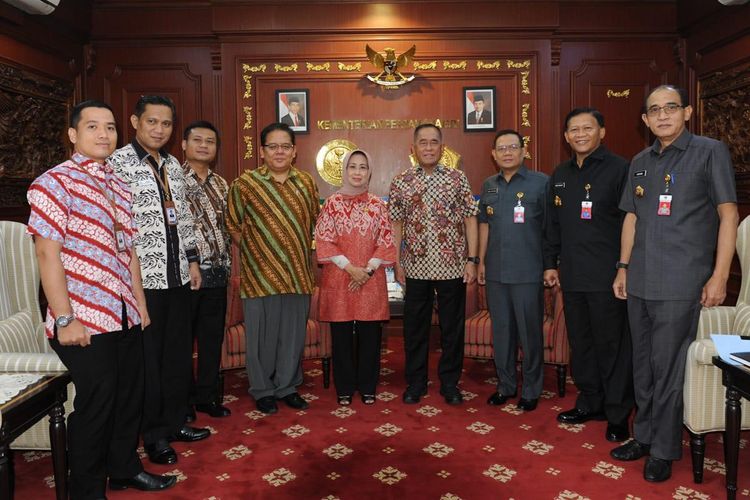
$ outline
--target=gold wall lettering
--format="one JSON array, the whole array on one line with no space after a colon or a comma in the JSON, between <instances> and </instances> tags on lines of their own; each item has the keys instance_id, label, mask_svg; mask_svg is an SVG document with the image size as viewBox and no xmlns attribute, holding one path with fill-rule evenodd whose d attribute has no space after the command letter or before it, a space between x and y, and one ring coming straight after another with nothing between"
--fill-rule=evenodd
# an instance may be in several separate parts
<instances>
[{"instance_id":1,"label":"gold wall lettering","mask_svg":"<svg viewBox=\"0 0 750 500\"><path fill-rule=\"evenodd\" d=\"M530 69L531 64L531 60L526 60L519 62L518 62L508 59L506 62L509 69L520 69L525 68Z\"/></svg>"},{"instance_id":2,"label":"gold wall lettering","mask_svg":"<svg viewBox=\"0 0 750 500\"><path fill-rule=\"evenodd\" d=\"M606 93L607 97L609 98L616 97L614 98L619 98L623 97L625 98L629 98L630 94L630 89L626 89L622 91L615 91L611 89L608 89Z\"/></svg>"},{"instance_id":3,"label":"gold wall lettering","mask_svg":"<svg viewBox=\"0 0 750 500\"><path fill-rule=\"evenodd\" d=\"M347 64L340 62L338 62L338 69L342 71L352 72L357 71L357 72L361 71L361 63Z\"/></svg>"},{"instance_id":4,"label":"gold wall lettering","mask_svg":"<svg viewBox=\"0 0 750 500\"><path fill-rule=\"evenodd\" d=\"M499 70L501 65L501 61L497 60L492 62L485 62L480 60L476 62L477 69L495 69Z\"/></svg>"},{"instance_id":5,"label":"gold wall lettering","mask_svg":"<svg viewBox=\"0 0 750 500\"><path fill-rule=\"evenodd\" d=\"M251 66L248 64L242 64L243 72L247 73L248 72L252 73L259 72L265 72L267 68L265 64L261 64L257 66Z\"/></svg>"},{"instance_id":6,"label":"gold wall lettering","mask_svg":"<svg viewBox=\"0 0 750 500\"><path fill-rule=\"evenodd\" d=\"M253 142L252 137L248 136L243 136L243 140L244 140L246 146L246 150L244 155L244 159L247 160L251 159L253 156Z\"/></svg>"},{"instance_id":7,"label":"gold wall lettering","mask_svg":"<svg viewBox=\"0 0 750 500\"><path fill-rule=\"evenodd\" d=\"M452 63L449 61L443 61L443 66L444 70L465 70L467 66L467 61L464 60L457 63Z\"/></svg>"},{"instance_id":8,"label":"gold wall lettering","mask_svg":"<svg viewBox=\"0 0 750 500\"><path fill-rule=\"evenodd\" d=\"M424 119L388 119L366 120L317 120L316 125L319 130L358 130L397 129L411 129L423 123L431 123L443 128L460 128L460 120L450 120L438 118L434 120Z\"/></svg>"},{"instance_id":9,"label":"gold wall lettering","mask_svg":"<svg viewBox=\"0 0 750 500\"><path fill-rule=\"evenodd\" d=\"M528 81L530 73L529 71L522 71L521 73L520 71L521 79L521 84L522 90L520 91L524 94L530 94L529 82Z\"/></svg>"},{"instance_id":10,"label":"gold wall lettering","mask_svg":"<svg viewBox=\"0 0 750 500\"><path fill-rule=\"evenodd\" d=\"M522 104L522 118L521 116L522 122L522 126L527 127L531 127L531 124L529 120L529 115L530 103L524 103L526 104Z\"/></svg>"},{"instance_id":11,"label":"gold wall lettering","mask_svg":"<svg viewBox=\"0 0 750 500\"><path fill-rule=\"evenodd\" d=\"M252 112L252 107L247 106L243 106L243 110L245 114L245 122L243 128L244 130L251 129L252 127L252 121L253 117Z\"/></svg>"},{"instance_id":12,"label":"gold wall lettering","mask_svg":"<svg viewBox=\"0 0 750 500\"><path fill-rule=\"evenodd\" d=\"M414 60L413 66L415 71L420 70L436 70L437 68L437 62L438 61L434 60L428 63L422 63L415 61Z\"/></svg>"},{"instance_id":13,"label":"gold wall lettering","mask_svg":"<svg viewBox=\"0 0 750 500\"><path fill-rule=\"evenodd\" d=\"M311 72L317 72L324 71L329 72L330 70L331 64L328 62L321 64L315 64L308 62L307 61L306 66L307 70Z\"/></svg>"},{"instance_id":14,"label":"gold wall lettering","mask_svg":"<svg viewBox=\"0 0 750 500\"><path fill-rule=\"evenodd\" d=\"M245 84L245 91L243 95L243 98L248 99L252 97L252 77L248 75L243 75L243 79Z\"/></svg>"},{"instance_id":15,"label":"gold wall lettering","mask_svg":"<svg viewBox=\"0 0 750 500\"><path fill-rule=\"evenodd\" d=\"M278 64L274 64L274 70L277 72L297 72L298 68L298 64L297 63L293 63L293 64L286 66L285 66Z\"/></svg>"},{"instance_id":16,"label":"gold wall lettering","mask_svg":"<svg viewBox=\"0 0 750 500\"><path fill-rule=\"evenodd\" d=\"M528 159L532 159L532 157L529 150L529 146L531 142L531 136L523 136L524 142L524 147L526 152L524 158Z\"/></svg>"}]
</instances>

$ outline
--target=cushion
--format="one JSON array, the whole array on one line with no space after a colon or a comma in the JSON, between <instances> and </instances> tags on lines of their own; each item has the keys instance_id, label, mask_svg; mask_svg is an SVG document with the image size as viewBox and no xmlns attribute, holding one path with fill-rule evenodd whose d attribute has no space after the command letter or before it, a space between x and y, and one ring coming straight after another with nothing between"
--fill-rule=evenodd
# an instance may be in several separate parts
<instances>
[{"instance_id":1,"label":"cushion","mask_svg":"<svg viewBox=\"0 0 750 500\"><path fill-rule=\"evenodd\" d=\"M31 353L38 352L38 345L34 339L35 331L31 313L27 310L18 312L3 320L0 320L0 352L9 353Z\"/></svg>"}]
</instances>

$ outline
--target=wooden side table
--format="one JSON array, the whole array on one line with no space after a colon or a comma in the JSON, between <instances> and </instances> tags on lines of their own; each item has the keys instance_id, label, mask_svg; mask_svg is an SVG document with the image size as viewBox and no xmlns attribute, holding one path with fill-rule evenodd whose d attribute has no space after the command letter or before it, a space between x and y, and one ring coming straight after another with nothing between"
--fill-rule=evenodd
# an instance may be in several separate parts
<instances>
[{"instance_id":1,"label":"wooden side table","mask_svg":"<svg viewBox=\"0 0 750 500\"><path fill-rule=\"evenodd\" d=\"M69 374L65 372L47 375L41 380L25 389L9 401L0 406L0 416L2 420L0 427L0 498L13 499L13 476L10 449L11 442L46 415L50 416L49 429L57 500L67 500L67 465L66 430L63 405L67 398L67 386L71 381Z\"/></svg>"},{"instance_id":2,"label":"wooden side table","mask_svg":"<svg viewBox=\"0 0 750 500\"><path fill-rule=\"evenodd\" d=\"M750 369L743 366L733 365L726 362L716 355L713 359L713 364L722 370L722 382L726 389L724 446L726 465L726 479L727 499L736 499L739 450L739 441L741 426L741 405L740 396L750 400Z\"/></svg>"}]
</instances>

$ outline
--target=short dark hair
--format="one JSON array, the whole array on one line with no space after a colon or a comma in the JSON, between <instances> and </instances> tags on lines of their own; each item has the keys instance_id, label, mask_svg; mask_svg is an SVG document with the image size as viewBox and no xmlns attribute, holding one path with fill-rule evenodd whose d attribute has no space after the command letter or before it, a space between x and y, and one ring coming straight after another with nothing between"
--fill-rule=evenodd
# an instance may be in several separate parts
<instances>
[{"instance_id":1,"label":"short dark hair","mask_svg":"<svg viewBox=\"0 0 750 500\"><path fill-rule=\"evenodd\" d=\"M160 105L169 107L172 114L172 122L176 121L176 109L172 100L166 96L152 95L142 95L137 101L135 106L134 115L140 118L144 112L147 105Z\"/></svg>"},{"instance_id":2,"label":"short dark hair","mask_svg":"<svg viewBox=\"0 0 750 500\"><path fill-rule=\"evenodd\" d=\"M215 126L211 122L204 120L199 120L191 122L184 130L183 139L186 140L189 138L190 134L194 129L199 128L204 128L213 131L216 135L217 146L221 145L220 144L220 138L219 133Z\"/></svg>"},{"instance_id":3,"label":"short dark hair","mask_svg":"<svg viewBox=\"0 0 750 500\"><path fill-rule=\"evenodd\" d=\"M643 109L645 113L648 105L648 100L655 92L663 90L668 90L676 92L680 98L680 105L684 107L689 105L689 96L687 90L683 88L670 84L665 84L657 87L650 91L644 100L644 104Z\"/></svg>"},{"instance_id":4,"label":"short dark hair","mask_svg":"<svg viewBox=\"0 0 750 500\"><path fill-rule=\"evenodd\" d=\"M286 132L289 136L292 144L295 145L295 133L288 124L278 122L276 123L272 123L266 126L261 132L261 146L265 146L267 137L271 132L276 131L281 131Z\"/></svg>"},{"instance_id":5,"label":"short dark hair","mask_svg":"<svg viewBox=\"0 0 750 500\"><path fill-rule=\"evenodd\" d=\"M478 94L474 96L474 101L472 102L480 101L484 102L484 97L482 94Z\"/></svg>"},{"instance_id":6,"label":"short dark hair","mask_svg":"<svg viewBox=\"0 0 750 500\"><path fill-rule=\"evenodd\" d=\"M591 114L596 120L599 126L603 128L605 124L604 116L596 108L588 107L578 107L570 111L566 116L564 122L564 130L567 130L570 120L575 117L582 114Z\"/></svg>"},{"instance_id":7,"label":"short dark hair","mask_svg":"<svg viewBox=\"0 0 750 500\"><path fill-rule=\"evenodd\" d=\"M299 104L299 98L295 97L290 97L288 101L289 103L290 104L295 103Z\"/></svg>"},{"instance_id":8,"label":"short dark hair","mask_svg":"<svg viewBox=\"0 0 750 500\"><path fill-rule=\"evenodd\" d=\"M112 108L107 104L102 101L96 100L86 100L79 103L72 108L70 113L69 124L70 128L76 128L80 121L81 115L83 110L87 108L103 108L109 110L114 115Z\"/></svg>"},{"instance_id":9,"label":"short dark hair","mask_svg":"<svg viewBox=\"0 0 750 500\"><path fill-rule=\"evenodd\" d=\"M523 138L519 132L515 130L511 129L505 129L497 132L494 139L493 144L493 149L496 145L497 141L499 137L506 135L515 135L519 140L521 147L525 147L525 142Z\"/></svg>"},{"instance_id":10,"label":"short dark hair","mask_svg":"<svg viewBox=\"0 0 750 500\"><path fill-rule=\"evenodd\" d=\"M413 140L416 141L419 132L423 129L429 128L433 128L438 131L438 135L442 143L442 132L440 128L436 125L428 122L429 123L424 123L420 124L414 129Z\"/></svg>"}]
</instances>

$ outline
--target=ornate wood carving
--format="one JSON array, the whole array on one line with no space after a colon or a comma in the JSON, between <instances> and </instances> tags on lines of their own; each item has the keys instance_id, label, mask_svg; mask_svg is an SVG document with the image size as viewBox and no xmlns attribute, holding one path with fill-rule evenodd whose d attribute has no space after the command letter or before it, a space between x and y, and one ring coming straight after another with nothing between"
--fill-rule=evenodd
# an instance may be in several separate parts
<instances>
[{"instance_id":1,"label":"ornate wood carving","mask_svg":"<svg viewBox=\"0 0 750 500\"><path fill-rule=\"evenodd\" d=\"M747 125L750 121L750 64L745 64L727 71L719 71L699 80L700 116L700 128L702 134L723 141L729 147L736 173L737 182L738 200L742 203L750 203L750 130Z\"/></svg>"},{"instance_id":2,"label":"ornate wood carving","mask_svg":"<svg viewBox=\"0 0 750 500\"><path fill-rule=\"evenodd\" d=\"M70 83L49 78L0 63L0 209L14 208L26 206L25 193L31 181L48 168L57 164L67 156L63 135L66 128L67 104L72 94L72 87Z\"/></svg>"}]
</instances>

